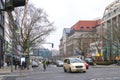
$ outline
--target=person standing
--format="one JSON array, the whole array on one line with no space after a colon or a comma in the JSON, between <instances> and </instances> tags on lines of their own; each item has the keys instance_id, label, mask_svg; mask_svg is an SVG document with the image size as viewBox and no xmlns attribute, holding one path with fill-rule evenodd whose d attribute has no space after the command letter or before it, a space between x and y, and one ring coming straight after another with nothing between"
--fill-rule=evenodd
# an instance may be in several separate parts
<instances>
[{"instance_id":1,"label":"person standing","mask_svg":"<svg viewBox=\"0 0 120 80\"><path fill-rule=\"evenodd\" d=\"M22 70L25 69L25 61L22 61L22 67L21 65Z\"/></svg>"},{"instance_id":2,"label":"person standing","mask_svg":"<svg viewBox=\"0 0 120 80\"><path fill-rule=\"evenodd\" d=\"M42 62L43 64L43 68L45 72L46 70L46 60L42 60L44 61Z\"/></svg>"},{"instance_id":3,"label":"person standing","mask_svg":"<svg viewBox=\"0 0 120 80\"><path fill-rule=\"evenodd\" d=\"M18 62L17 64L17 59L14 60L15 70L17 69Z\"/></svg>"},{"instance_id":4,"label":"person standing","mask_svg":"<svg viewBox=\"0 0 120 80\"><path fill-rule=\"evenodd\" d=\"M119 57L117 55L115 59L116 61L117 66L119 63Z\"/></svg>"}]
</instances>

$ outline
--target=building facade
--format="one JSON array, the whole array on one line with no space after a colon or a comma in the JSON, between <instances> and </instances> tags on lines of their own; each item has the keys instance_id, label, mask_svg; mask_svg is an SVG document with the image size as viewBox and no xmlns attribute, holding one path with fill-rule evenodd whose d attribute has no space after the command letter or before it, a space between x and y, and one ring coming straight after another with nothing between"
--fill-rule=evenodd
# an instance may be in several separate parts
<instances>
[{"instance_id":1,"label":"building facade","mask_svg":"<svg viewBox=\"0 0 120 80\"><path fill-rule=\"evenodd\" d=\"M4 59L4 41L5 43L4 36L4 12L2 11L0 11L0 69L3 65ZM0 9L4 9L4 0L0 0Z\"/></svg>"},{"instance_id":2,"label":"building facade","mask_svg":"<svg viewBox=\"0 0 120 80\"><path fill-rule=\"evenodd\" d=\"M87 56L87 53L89 53L89 47L90 43L95 41L95 39L94 35L96 32L96 27L100 25L101 20L81 20L79 21L74 25L70 28L64 28L63 33L63 35L60 41L59 50L61 55L63 55L65 57L69 56L73 56L80 55Z\"/></svg>"},{"instance_id":3,"label":"building facade","mask_svg":"<svg viewBox=\"0 0 120 80\"><path fill-rule=\"evenodd\" d=\"M104 12L102 25L103 29L102 32L103 30L102 34L103 32L103 52L105 60L114 60L116 57L120 59L120 0L115 0L115 1L106 7Z\"/></svg>"}]
</instances>

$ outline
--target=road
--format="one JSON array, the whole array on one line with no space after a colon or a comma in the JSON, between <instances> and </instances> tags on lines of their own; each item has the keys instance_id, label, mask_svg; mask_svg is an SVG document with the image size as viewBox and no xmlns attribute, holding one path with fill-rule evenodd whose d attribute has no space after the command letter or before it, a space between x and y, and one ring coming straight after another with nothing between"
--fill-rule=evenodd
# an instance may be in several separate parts
<instances>
[{"instance_id":1,"label":"road","mask_svg":"<svg viewBox=\"0 0 120 80\"><path fill-rule=\"evenodd\" d=\"M41 67L34 69L34 71L26 74L28 75L24 77L10 77L7 79L5 80L120 80L120 68L96 68L90 67L87 71L86 73L66 73L64 72L62 67L61 67L52 66L48 67L46 71L43 71L42 67Z\"/></svg>"}]
</instances>

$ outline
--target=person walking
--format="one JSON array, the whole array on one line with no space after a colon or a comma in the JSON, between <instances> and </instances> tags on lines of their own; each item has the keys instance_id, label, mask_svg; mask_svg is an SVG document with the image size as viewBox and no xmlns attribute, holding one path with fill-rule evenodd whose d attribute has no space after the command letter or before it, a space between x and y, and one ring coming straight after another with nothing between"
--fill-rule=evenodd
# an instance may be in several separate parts
<instances>
[{"instance_id":1,"label":"person walking","mask_svg":"<svg viewBox=\"0 0 120 80\"><path fill-rule=\"evenodd\" d=\"M25 61L22 61L22 65L21 68L22 70L25 69Z\"/></svg>"},{"instance_id":2,"label":"person walking","mask_svg":"<svg viewBox=\"0 0 120 80\"><path fill-rule=\"evenodd\" d=\"M42 60L44 61L42 62L43 64L43 68L45 72L46 70L46 60Z\"/></svg>"},{"instance_id":3,"label":"person walking","mask_svg":"<svg viewBox=\"0 0 120 80\"><path fill-rule=\"evenodd\" d=\"M17 59L14 60L15 70L17 69L18 62L17 64Z\"/></svg>"},{"instance_id":4,"label":"person walking","mask_svg":"<svg viewBox=\"0 0 120 80\"><path fill-rule=\"evenodd\" d=\"M115 59L116 65L119 65L119 57L117 55Z\"/></svg>"}]
</instances>

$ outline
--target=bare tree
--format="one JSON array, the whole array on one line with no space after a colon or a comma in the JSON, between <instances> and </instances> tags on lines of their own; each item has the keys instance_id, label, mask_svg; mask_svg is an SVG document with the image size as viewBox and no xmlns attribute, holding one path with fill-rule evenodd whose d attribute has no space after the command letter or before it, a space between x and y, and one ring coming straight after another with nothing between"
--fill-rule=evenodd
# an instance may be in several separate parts
<instances>
[{"instance_id":1,"label":"bare tree","mask_svg":"<svg viewBox=\"0 0 120 80\"><path fill-rule=\"evenodd\" d=\"M50 35L51 32L55 30L54 25L53 27L53 23L52 23L48 20L48 16L44 10L43 9L34 7L32 4L27 5L25 8L19 8L15 9L13 14L14 16L13 15L14 19L14 29L12 30L14 33L14 39L16 40L16 44L20 45L22 49L21 50L22 53L27 54L28 54L28 46L30 50L31 49L34 47L39 46L40 46L43 41L45 41L46 37L49 35ZM18 29L17 30L18 32L17 33L13 31L17 31L15 29L15 25Z\"/></svg>"},{"instance_id":2,"label":"bare tree","mask_svg":"<svg viewBox=\"0 0 120 80\"><path fill-rule=\"evenodd\" d=\"M87 57L87 54L85 53L89 53L92 47L90 47L90 43L93 43L94 41L95 45L95 46L97 50L96 49L97 52L100 56L99 55L100 59L101 60L102 60L101 49L101 43L102 45L100 35L96 34L96 32L87 32L86 34L82 35L78 42L79 43L78 47L80 51L81 51L83 56L86 57Z\"/></svg>"},{"instance_id":3,"label":"bare tree","mask_svg":"<svg viewBox=\"0 0 120 80\"><path fill-rule=\"evenodd\" d=\"M81 37L78 42L78 47L80 51L81 51L83 56L86 57L87 57L87 54L86 53L88 52L90 45L91 42L96 40L92 37L94 36L90 36L93 35L91 33L93 32L86 32L85 34L81 35Z\"/></svg>"},{"instance_id":4,"label":"bare tree","mask_svg":"<svg viewBox=\"0 0 120 80\"><path fill-rule=\"evenodd\" d=\"M101 36L99 34L95 34L95 48L96 46L98 56L95 57L98 57L98 60L103 60L102 54L101 50L102 52L102 43Z\"/></svg>"}]
</instances>

